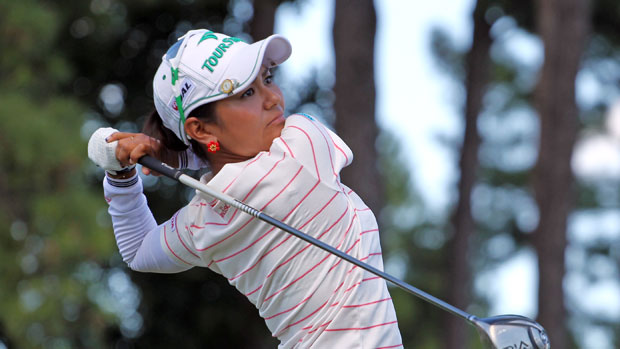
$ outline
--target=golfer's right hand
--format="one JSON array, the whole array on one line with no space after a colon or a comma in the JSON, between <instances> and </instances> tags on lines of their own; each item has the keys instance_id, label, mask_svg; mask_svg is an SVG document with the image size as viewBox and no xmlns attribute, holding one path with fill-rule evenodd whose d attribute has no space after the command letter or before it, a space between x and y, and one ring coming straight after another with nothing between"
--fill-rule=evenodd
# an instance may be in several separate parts
<instances>
[{"instance_id":1,"label":"golfer's right hand","mask_svg":"<svg viewBox=\"0 0 620 349\"><path fill-rule=\"evenodd\" d=\"M109 143L117 141L115 155L120 164L124 167L135 165L142 156L149 155L173 167L178 167L178 152L172 151L166 148L159 140L141 133L116 132L107 137L106 140ZM146 167L142 167L142 172L146 175L160 175Z\"/></svg>"}]
</instances>

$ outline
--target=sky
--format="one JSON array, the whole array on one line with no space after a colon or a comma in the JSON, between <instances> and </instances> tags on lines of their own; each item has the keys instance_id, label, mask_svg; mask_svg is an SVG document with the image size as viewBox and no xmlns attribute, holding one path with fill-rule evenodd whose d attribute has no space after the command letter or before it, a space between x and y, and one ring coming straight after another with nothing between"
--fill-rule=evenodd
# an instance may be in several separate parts
<instances>
[{"instance_id":1,"label":"sky","mask_svg":"<svg viewBox=\"0 0 620 349\"><path fill-rule=\"evenodd\" d=\"M444 73L434 64L430 49L431 29L439 26L460 46L465 48L470 45L472 26L470 19L475 0L412 1L408 0L374 0L378 18L375 56L376 64L377 118L380 125L396 134L403 145L413 181L428 206L436 212L445 211L453 198L457 178L457 156L438 143L437 136L460 140L463 127L459 108L460 92ZM303 76L312 67L334 67L331 34L333 17L332 0L304 0L300 10L286 3L277 10L275 31L289 38L293 47L293 55L281 68L287 76ZM607 132L596 132L582 136L576 147L572 165L575 173L583 178L620 178L620 102L613 102L619 95L602 91L592 75L582 71L577 78L577 101L582 106L597 102L601 95L611 107L607 119ZM524 249L506 263L496 269L477 276L474 285L491 299L490 315L507 314L519 314L535 318L537 309L536 298L536 256L532 250ZM620 309L620 284L617 280L598 285L588 285L583 275L569 274L564 282L570 293L601 301L581 301L580 307L588 311L609 314L610 318L620 318L620 313L610 308ZM617 236L620 225L620 211L612 210L603 217L585 214L571 220L569 236L575 241L595 238L587 235L594 231L606 238ZM532 35L515 31L507 33L513 37L506 41L507 49L517 60L529 66L542 64L542 44ZM583 343L602 349L612 347L605 332L598 328L590 328L584 334ZM569 249L567 255L568 263L580 259L580 252ZM617 270L601 261L601 270Z\"/></svg>"}]
</instances>

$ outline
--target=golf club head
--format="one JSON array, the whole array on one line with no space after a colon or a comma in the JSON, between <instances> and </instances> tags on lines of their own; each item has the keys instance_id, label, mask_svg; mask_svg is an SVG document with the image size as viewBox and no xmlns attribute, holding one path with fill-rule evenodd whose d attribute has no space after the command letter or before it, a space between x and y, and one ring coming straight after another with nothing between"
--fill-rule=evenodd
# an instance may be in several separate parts
<instances>
[{"instance_id":1,"label":"golf club head","mask_svg":"<svg viewBox=\"0 0 620 349\"><path fill-rule=\"evenodd\" d=\"M517 315L502 315L482 319L474 317L470 320L478 329L483 341L491 348L502 349L550 349L550 342L544 329L540 324L526 317Z\"/></svg>"}]
</instances>

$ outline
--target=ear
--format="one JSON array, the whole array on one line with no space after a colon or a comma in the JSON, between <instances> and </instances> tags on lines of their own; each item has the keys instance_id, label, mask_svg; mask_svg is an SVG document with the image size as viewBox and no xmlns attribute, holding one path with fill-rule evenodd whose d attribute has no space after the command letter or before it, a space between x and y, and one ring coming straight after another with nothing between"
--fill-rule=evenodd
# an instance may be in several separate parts
<instances>
[{"instance_id":1,"label":"ear","mask_svg":"<svg viewBox=\"0 0 620 349\"><path fill-rule=\"evenodd\" d=\"M195 117L188 117L185 123L185 132L190 138L195 140L200 143L205 144L212 141L217 141L217 136L215 135L215 131L216 126L212 124L207 123Z\"/></svg>"}]
</instances>

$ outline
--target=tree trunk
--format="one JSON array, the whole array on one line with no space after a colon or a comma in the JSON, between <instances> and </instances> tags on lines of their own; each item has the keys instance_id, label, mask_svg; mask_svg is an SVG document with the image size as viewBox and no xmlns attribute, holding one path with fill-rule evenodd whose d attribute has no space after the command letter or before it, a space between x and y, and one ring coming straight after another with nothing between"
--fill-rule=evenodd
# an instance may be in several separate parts
<instances>
[{"instance_id":1,"label":"tree trunk","mask_svg":"<svg viewBox=\"0 0 620 349\"><path fill-rule=\"evenodd\" d=\"M374 41L376 30L376 13L372 0L336 0L333 33L335 52L335 67L336 75L334 91L336 96L334 107L335 113L335 129L353 151L355 159L351 165L342 171L341 176L343 183L354 189L371 209L378 215L383 205L383 186L381 177L376 164L378 156L375 144L379 132L375 119L374 51Z\"/></svg>"},{"instance_id":2,"label":"tree trunk","mask_svg":"<svg viewBox=\"0 0 620 349\"><path fill-rule=\"evenodd\" d=\"M490 60L489 51L492 41L489 33L490 25L485 19L485 13L488 7L488 0L478 0L473 15L473 21L474 25L472 46L467 57L467 65L466 88L467 94L465 106L465 131L459 165L460 169L459 192L459 197L456 209L451 219L454 234L448 245L448 291L447 298L448 302L462 309L466 308L470 301L471 280L470 265L470 241L475 229L475 225L471 212L471 194L476 178L476 174L479 164L477 156L480 142L480 138L477 129L477 120L482 108L483 97L489 80L490 70ZM451 314L445 314L445 321L446 336L443 337L445 348L454 349L463 348L463 343L467 343L467 336L468 324Z\"/></svg>"},{"instance_id":3,"label":"tree trunk","mask_svg":"<svg viewBox=\"0 0 620 349\"><path fill-rule=\"evenodd\" d=\"M275 17L275 13L282 0L261 0L259 1L254 1L253 12L253 17L250 23L250 34L254 41L259 41L273 34L274 30Z\"/></svg>"},{"instance_id":4,"label":"tree trunk","mask_svg":"<svg viewBox=\"0 0 620 349\"><path fill-rule=\"evenodd\" d=\"M537 28L544 44L545 60L535 94L535 102L540 118L540 135L539 156L534 171L533 183L540 216L539 224L533 236L533 242L538 255L539 286L538 295L539 312L538 320L546 329L554 348L567 348L568 344L563 286L563 279L565 272L565 258L567 218L573 206L574 198L573 178L570 163L578 129L578 110L575 99L575 81L583 51L589 32L589 0L538 0L537 5Z\"/></svg>"}]
</instances>

